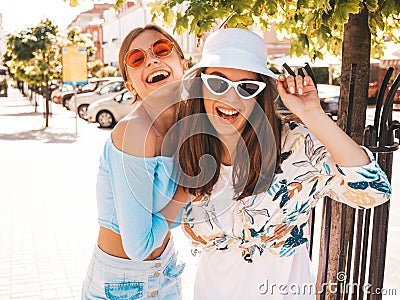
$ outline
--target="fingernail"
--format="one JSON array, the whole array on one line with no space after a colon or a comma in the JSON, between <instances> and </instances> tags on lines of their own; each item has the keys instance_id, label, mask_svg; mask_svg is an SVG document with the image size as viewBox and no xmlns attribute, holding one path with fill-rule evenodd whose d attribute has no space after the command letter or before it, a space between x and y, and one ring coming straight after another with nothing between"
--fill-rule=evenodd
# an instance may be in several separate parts
<instances>
[{"instance_id":1,"label":"fingernail","mask_svg":"<svg viewBox=\"0 0 400 300\"><path fill-rule=\"evenodd\" d=\"M298 91L299 95L302 95L303 93L303 92L302 88L299 88Z\"/></svg>"},{"instance_id":2,"label":"fingernail","mask_svg":"<svg viewBox=\"0 0 400 300\"><path fill-rule=\"evenodd\" d=\"M293 94L295 91L294 87L290 87L290 92Z\"/></svg>"}]
</instances>

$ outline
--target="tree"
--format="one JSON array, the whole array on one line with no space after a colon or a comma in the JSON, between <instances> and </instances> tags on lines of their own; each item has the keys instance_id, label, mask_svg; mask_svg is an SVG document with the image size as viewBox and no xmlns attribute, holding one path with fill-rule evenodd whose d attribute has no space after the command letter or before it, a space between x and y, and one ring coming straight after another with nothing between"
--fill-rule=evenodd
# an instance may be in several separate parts
<instances>
[{"instance_id":1,"label":"tree","mask_svg":"<svg viewBox=\"0 0 400 300\"><path fill-rule=\"evenodd\" d=\"M41 87L44 91L43 95L45 99L45 127L48 127L48 123L50 111L50 98L48 86L52 80L61 81L62 65L61 47L66 45L73 44L83 45L87 47L89 56L94 54L95 48L93 43L90 39L90 35L82 34L79 28L73 27L64 32L59 32L58 27L48 19L42 21L36 26L22 31L15 35L7 35L7 50L4 57L4 60L13 78L19 81L23 81L34 87Z\"/></svg>"},{"instance_id":2,"label":"tree","mask_svg":"<svg viewBox=\"0 0 400 300\"><path fill-rule=\"evenodd\" d=\"M60 69L59 58L60 54L56 45L56 36L59 28L48 19L41 21L36 27L32 27L13 36L11 35L7 36L7 51L5 56L5 60L11 74L18 80L24 81L35 87L42 87L45 93L44 94L46 101L45 113L46 121L46 127L48 127L48 119L50 109L48 99L49 97L47 87L49 80L60 79Z\"/></svg>"}]
</instances>

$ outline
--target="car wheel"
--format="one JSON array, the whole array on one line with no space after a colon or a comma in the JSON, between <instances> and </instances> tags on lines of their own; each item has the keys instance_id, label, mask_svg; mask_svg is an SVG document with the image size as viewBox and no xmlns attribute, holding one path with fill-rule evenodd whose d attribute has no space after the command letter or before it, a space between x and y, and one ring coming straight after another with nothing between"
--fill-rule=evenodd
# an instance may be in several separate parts
<instances>
[{"instance_id":1,"label":"car wheel","mask_svg":"<svg viewBox=\"0 0 400 300\"><path fill-rule=\"evenodd\" d=\"M105 128L109 128L113 126L115 122L115 120L113 116L110 112L106 111L101 111L97 114L96 119L96 120L100 125L100 127Z\"/></svg>"},{"instance_id":2,"label":"car wheel","mask_svg":"<svg viewBox=\"0 0 400 300\"><path fill-rule=\"evenodd\" d=\"M67 108L69 111L69 109L71 98L67 98L69 99L64 99L62 105L63 103L63 106Z\"/></svg>"},{"instance_id":3,"label":"car wheel","mask_svg":"<svg viewBox=\"0 0 400 300\"><path fill-rule=\"evenodd\" d=\"M87 119L87 112L88 106L87 104L83 104L78 107L78 113L79 117L83 119Z\"/></svg>"},{"instance_id":4,"label":"car wheel","mask_svg":"<svg viewBox=\"0 0 400 300\"><path fill-rule=\"evenodd\" d=\"M72 93L72 95L70 94L67 95L64 95L62 98L63 105L65 106L65 103L69 102L68 103L69 105L72 99L73 95Z\"/></svg>"}]
</instances>

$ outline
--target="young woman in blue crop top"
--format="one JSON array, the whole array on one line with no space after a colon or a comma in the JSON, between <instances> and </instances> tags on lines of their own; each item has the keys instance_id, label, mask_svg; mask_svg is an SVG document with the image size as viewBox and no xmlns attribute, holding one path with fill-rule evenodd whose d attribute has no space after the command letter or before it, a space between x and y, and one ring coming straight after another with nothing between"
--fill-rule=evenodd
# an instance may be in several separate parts
<instances>
[{"instance_id":1,"label":"young woman in blue crop top","mask_svg":"<svg viewBox=\"0 0 400 300\"><path fill-rule=\"evenodd\" d=\"M176 176L171 156L162 155L161 148L166 133L176 121L178 103L180 99L180 90L182 76L187 67L187 62L180 47L170 35L156 25L149 25L143 28L136 28L127 35L121 46L119 56L119 66L127 88L138 98L131 114L116 125L110 137L106 142L101 156L97 182L98 219L100 227L98 239L82 290L82 299L135 299L140 298L181 299L180 281L183 265L178 263L169 229L174 226L174 221L177 217L188 196L176 183Z\"/></svg>"}]
</instances>

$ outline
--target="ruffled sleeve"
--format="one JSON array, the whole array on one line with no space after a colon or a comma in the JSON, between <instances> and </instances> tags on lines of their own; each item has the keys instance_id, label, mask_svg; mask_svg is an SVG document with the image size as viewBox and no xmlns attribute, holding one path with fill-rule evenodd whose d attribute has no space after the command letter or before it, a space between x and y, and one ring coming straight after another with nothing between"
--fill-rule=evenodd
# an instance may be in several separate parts
<instances>
[{"instance_id":1,"label":"ruffled sleeve","mask_svg":"<svg viewBox=\"0 0 400 300\"><path fill-rule=\"evenodd\" d=\"M389 200L391 193L391 189L390 184L386 175L377 163L373 155L367 148L363 147L364 151L368 154L371 162L367 165L355 167L342 167L337 165L330 154L317 138L312 135L304 125L298 124L298 130L304 138L304 152L303 159L294 163L294 165L310 164L314 167L306 174L302 174L295 179L306 180L314 186L311 192L315 201L317 201L325 196L329 196L334 200L341 202L356 208L370 208L381 204Z\"/></svg>"},{"instance_id":2,"label":"ruffled sleeve","mask_svg":"<svg viewBox=\"0 0 400 300\"><path fill-rule=\"evenodd\" d=\"M132 156L121 151L114 146L110 137L106 144L104 154L105 167L106 167L115 205L115 214L117 219L118 227L116 230L121 236L124 249L129 258L136 260L142 260L149 256L154 249L161 246L169 229L167 221L159 211L171 200L175 192L177 186L175 173L173 167L173 159L168 157L155 157L147 158Z\"/></svg>"}]
</instances>

